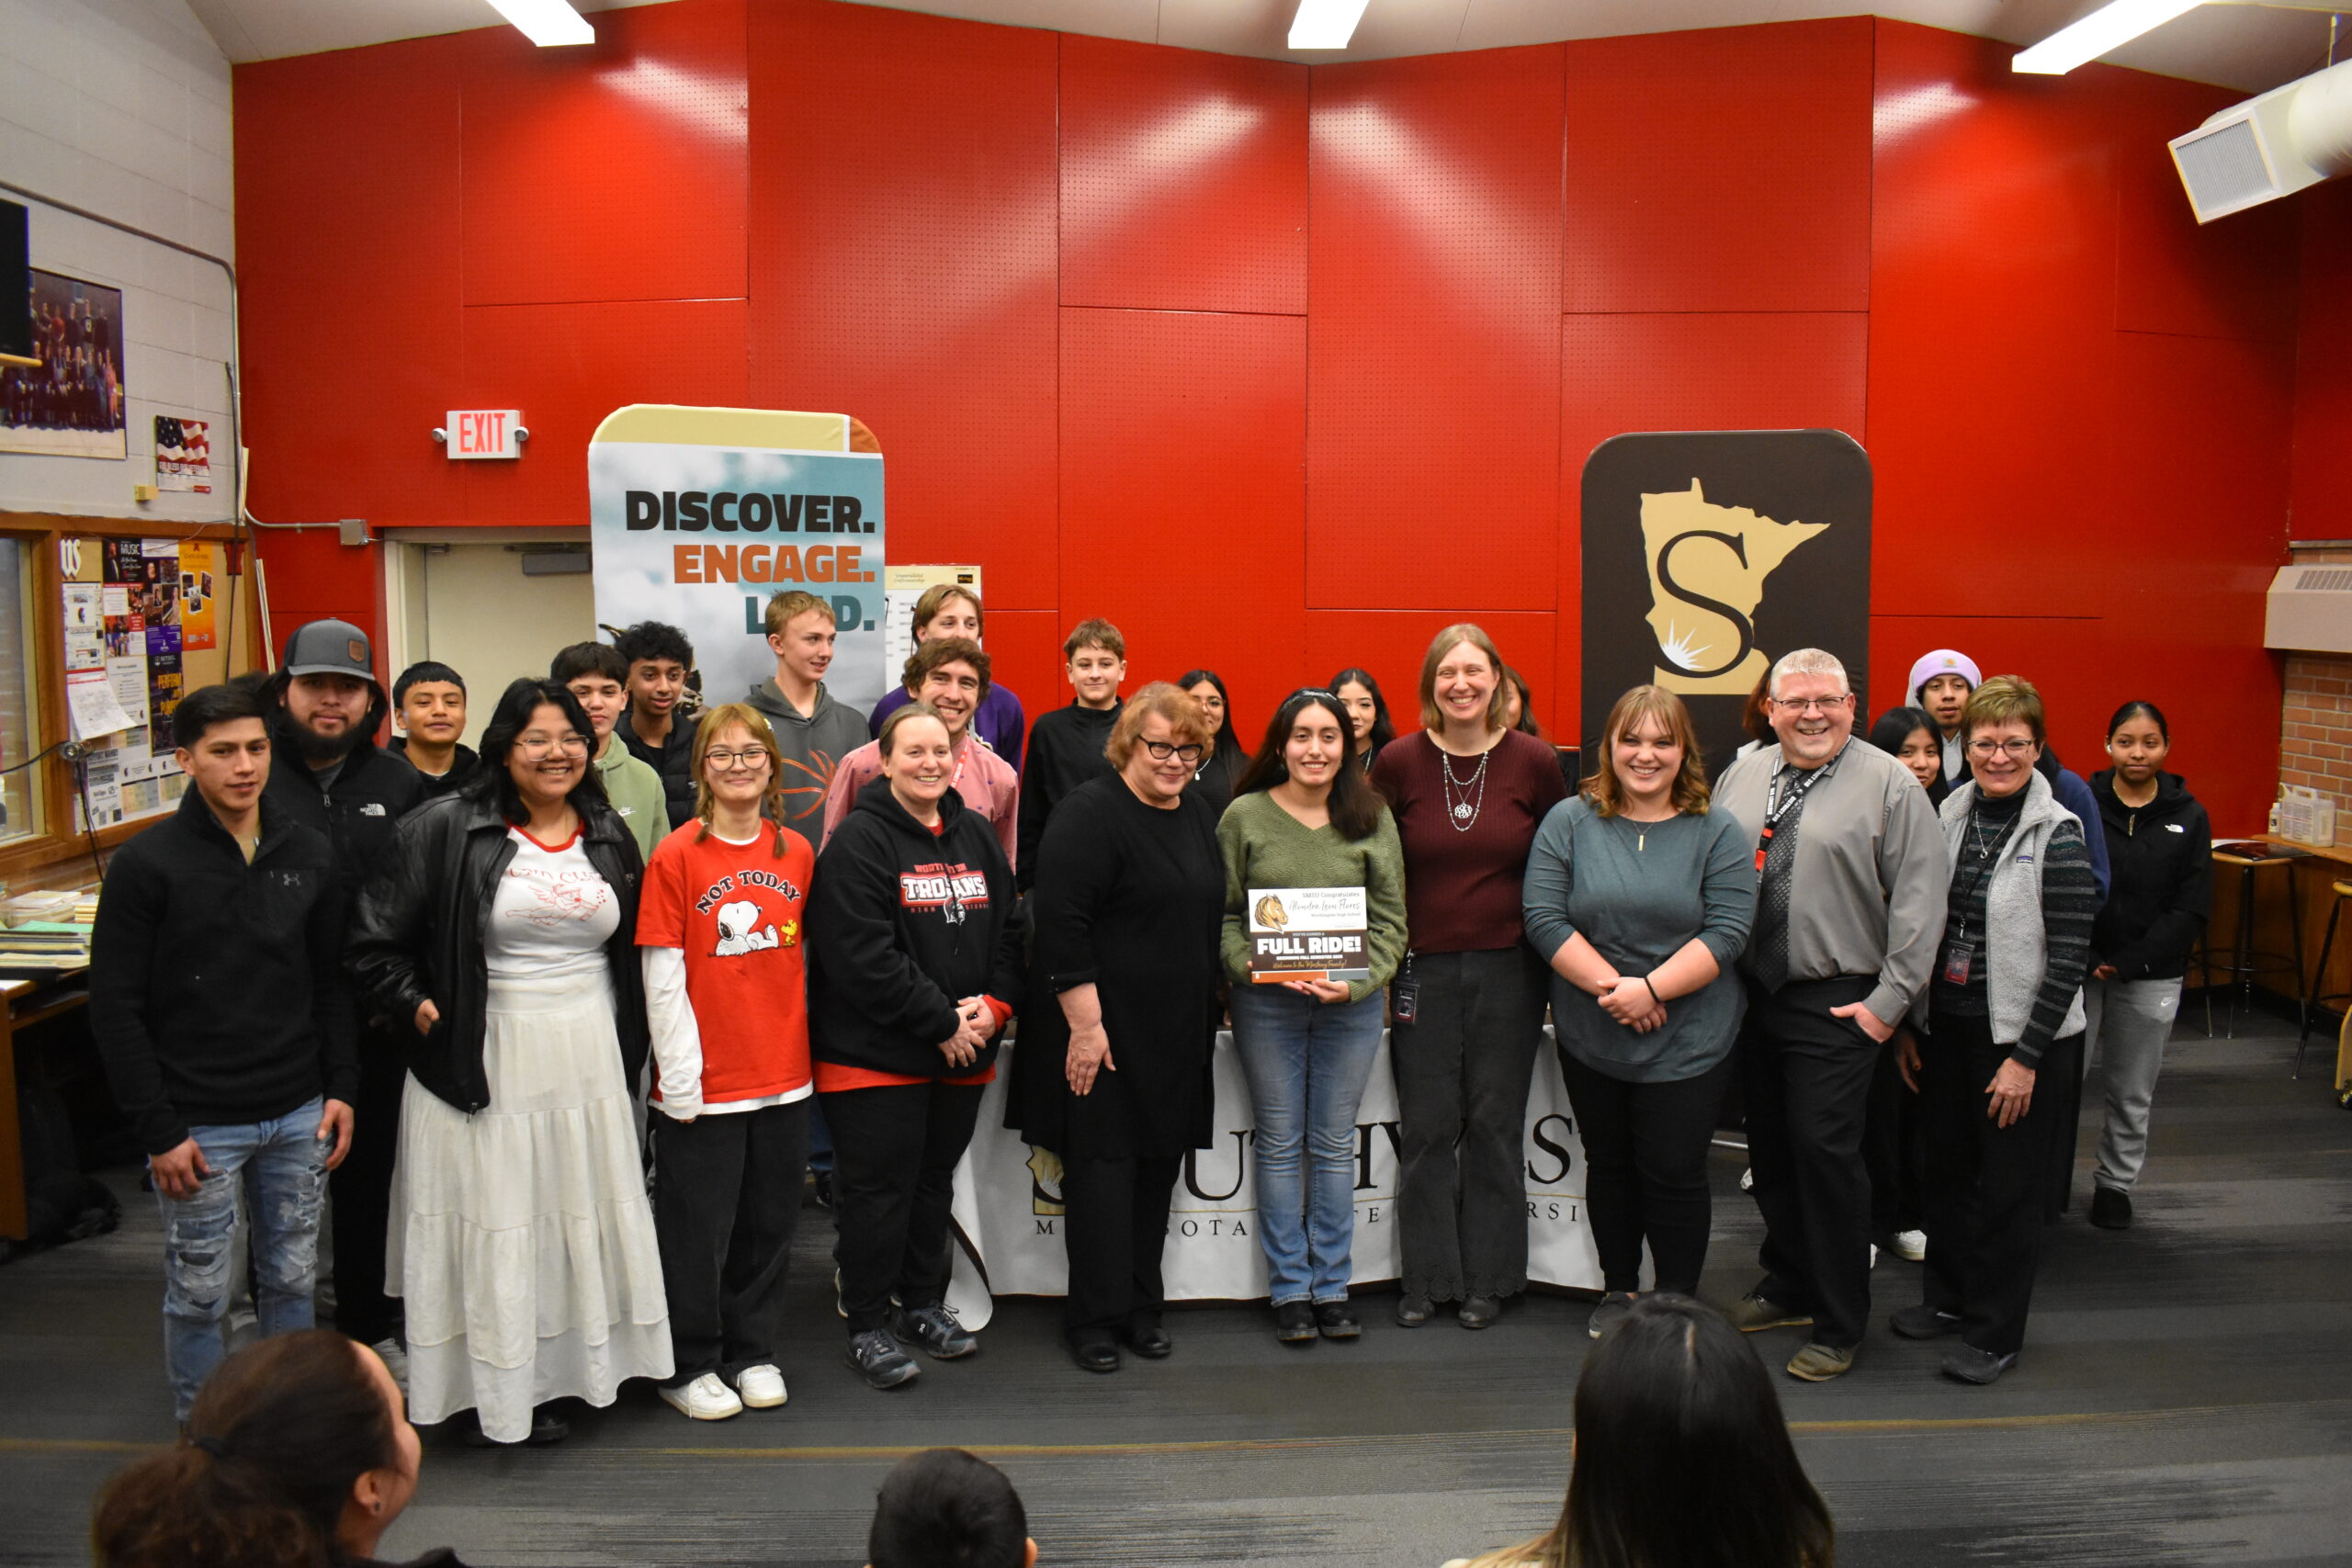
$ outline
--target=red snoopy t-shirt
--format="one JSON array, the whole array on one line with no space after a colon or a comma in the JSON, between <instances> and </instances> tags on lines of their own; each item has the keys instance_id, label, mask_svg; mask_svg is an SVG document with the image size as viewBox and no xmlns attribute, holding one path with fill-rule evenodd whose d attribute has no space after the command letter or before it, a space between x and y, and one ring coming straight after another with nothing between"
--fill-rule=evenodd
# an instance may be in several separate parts
<instances>
[{"instance_id":1,"label":"red snoopy t-shirt","mask_svg":"<svg viewBox=\"0 0 2352 1568\"><path fill-rule=\"evenodd\" d=\"M705 1103L760 1099L800 1089L811 1082L806 1005L805 901L815 856L802 835L786 831L783 856L775 855L773 834L765 829L752 844L730 844L713 835L696 843L703 824L691 820L662 840L646 871L637 938L639 946L679 948L684 956L687 995L701 1039Z\"/></svg>"}]
</instances>

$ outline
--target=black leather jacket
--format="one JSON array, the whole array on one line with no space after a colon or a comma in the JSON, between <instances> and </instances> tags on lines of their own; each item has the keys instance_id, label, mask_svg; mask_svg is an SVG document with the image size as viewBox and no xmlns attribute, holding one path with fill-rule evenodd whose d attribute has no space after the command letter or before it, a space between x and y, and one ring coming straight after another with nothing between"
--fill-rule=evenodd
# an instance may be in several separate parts
<instances>
[{"instance_id":1,"label":"black leather jacket","mask_svg":"<svg viewBox=\"0 0 2352 1568\"><path fill-rule=\"evenodd\" d=\"M394 844L355 905L344 961L370 1010L393 1021L411 1070L421 1084L450 1105L469 1114L487 1107L489 1092L483 1064L488 974L482 934L496 887L515 852L508 825L494 804L463 792L429 801L400 821ZM625 1078L633 1094L650 1045L635 934L643 866L638 847L624 820L607 806L582 795L573 801L582 816L587 859L620 897L620 922L606 946ZM417 1007L429 998L441 1014L430 1032L419 1037L412 1024Z\"/></svg>"}]
</instances>

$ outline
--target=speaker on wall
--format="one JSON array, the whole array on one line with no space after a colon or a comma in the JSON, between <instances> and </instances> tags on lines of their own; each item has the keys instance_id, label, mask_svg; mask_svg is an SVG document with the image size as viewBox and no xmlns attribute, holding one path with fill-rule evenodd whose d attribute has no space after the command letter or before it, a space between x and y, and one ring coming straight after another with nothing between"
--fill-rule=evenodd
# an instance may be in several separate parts
<instances>
[{"instance_id":1,"label":"speaker on wall","mask_svg":"<svg viewBox=\"0 0 2352 1568\"><path fill-rule=\"evenodd\" d=\"M28 209L19 204L0 200L0 365L35 366L40 362L34 356Z\"/></svg>"}]
</instances>

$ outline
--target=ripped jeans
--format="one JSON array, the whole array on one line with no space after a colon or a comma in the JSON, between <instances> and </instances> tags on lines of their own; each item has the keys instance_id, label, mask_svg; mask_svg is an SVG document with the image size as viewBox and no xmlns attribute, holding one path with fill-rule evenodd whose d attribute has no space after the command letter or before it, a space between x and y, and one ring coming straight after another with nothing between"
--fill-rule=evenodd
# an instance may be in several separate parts
<instances>
[{"instance_id":1,"label":"ripped jeans","mask_svg":"<svg viewBox=\"0 0 2352 1568\"><path fill-rule=\"evenodd\" d=\"M225 1357L222 1325L230 1297L238 1188L243 1184L260 1332L265 1337L313 1326L312 1296L327 1156L334 1145L315 1136L324 1110L316 1098L283 1117L251 1124L194 1126L190 1130L210 1170L193 1197L179 1201L158 1194L165 1234L164 1350L178 1420L185 1422L202 1382Z\"/></svg>"}]
</instances>

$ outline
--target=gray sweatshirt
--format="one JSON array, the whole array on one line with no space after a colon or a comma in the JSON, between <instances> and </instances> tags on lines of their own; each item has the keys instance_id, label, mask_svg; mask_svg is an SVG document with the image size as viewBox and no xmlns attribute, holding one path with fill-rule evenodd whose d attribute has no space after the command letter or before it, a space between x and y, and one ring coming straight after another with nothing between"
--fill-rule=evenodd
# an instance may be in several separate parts
<instances>
[{"instance_id":1,"label":"gray sweatshirt","mask_svg":"<svg viewBox=\"0 0 2352 1568\"><path fill-rule=\"evenodd\" d=\"M1834 772L1808 794L1796 822L1796 860L1791 877L1788 932L1791 981L1874 975L1878 983L1863 1001L1872 1015L1887 1025L1901 1022L1929 983L1944 924L1949 858L1944 835L1919 784L1897 758L1851 738L1834 761ZM1771 783L1785 764L1777 743L1734 761L1715 786L1714 806L1738 820L1752 855L1763 826ZM1770 938L1758 922L1747 949L1751 956Z\"/></svg>"},{"instance_id":2,"label":"gray sweatshirt","mask_svg":"<svg viewBox=\"0 0 2352 1568\"><path fill-rule=\"evenodd\" d=\"M832 698L820 682L810 714L804 717L785 697L773 678L752 688L745 701L766 716L784 760L782 782L786 825L800 832L814 848L823 840L823 809L832 774L842 759L869 741L865 716Z\"/></svg>"}]
</instances>

